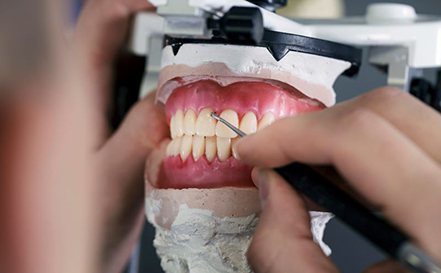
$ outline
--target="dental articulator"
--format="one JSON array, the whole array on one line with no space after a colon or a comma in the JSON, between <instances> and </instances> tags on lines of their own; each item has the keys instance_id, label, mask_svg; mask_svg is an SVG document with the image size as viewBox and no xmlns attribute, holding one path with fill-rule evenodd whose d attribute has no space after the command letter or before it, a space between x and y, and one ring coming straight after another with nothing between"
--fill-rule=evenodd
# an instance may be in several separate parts
<instances>
[{"instance_id":1,"label":"dental articulator","mask_svg":"<svg viewBox=\"0 0 441 273\"><path fill-rule=\"evenodd\" d=\"M284 82L296 88L312 99L317 99L317 86L321 86L328 95L320 99L324 106L332 106L336 101L332 84L341 74L352 78L358 74L362 65L374 65L387 73L388 84L411 93L436 110L441 111L441 18L416 14L412 6L397 4L371 4L365 16L330 20L297 20L277 15L274 11L286 4L287 0L256 0L252 1L236 0L150 0L157 8L157 13L139 13L135 19L129 50L138 55L147 57L140 96L144 97L151 89L163 90L157 100L164 103L174 87L169 81L179 76L191 79L197 71L194 67L204 67L206 73L214 77L219 69L210 70L205 64L222 63L222 69L226 68L232 74ZM294 163L275 170L294 187L322 207L332 212L340 219L363 235L379 248L417 272L426 273L441 273L440 266L408 240L409 238L383 219L377 216L344 192L335 187L322 175L309 166ZM241 137L246 134L213 112L211 117L224 124ZM424 77L425 69L438 69L437 78L434 82ZM362 63L362 47L368 51L368 64ZM289 72L289 77L282 73ZM167 69L173 66L175 70ZM276 70L281 73L271 73Z\"/></svg>"}]
</instances>

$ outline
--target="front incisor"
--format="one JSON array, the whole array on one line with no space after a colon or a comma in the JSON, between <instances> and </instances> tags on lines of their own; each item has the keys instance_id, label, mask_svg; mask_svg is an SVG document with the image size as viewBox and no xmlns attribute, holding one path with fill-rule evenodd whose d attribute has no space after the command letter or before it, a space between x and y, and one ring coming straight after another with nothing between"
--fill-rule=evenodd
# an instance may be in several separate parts
<instances>
[{"instance_id":1,"label":"front incisor","mask_svg":"<svg viewBox=\"0 0 441 273\"><path fill-rule=\"evenodd\" d=\"M231 155L231 139L229 138L217 137L216 141L217 147L217 155L220 161L224 161L228 159Z\"/></svg>"},{"instance_id":2,"label":"front incisor","mask_svg":"<svg viewBox=\"0 0 441 273\"><path fill-rule=\"evenodd\" d=\"M243 117L240 123L240 130L247 134L252 134L256 132L257 130L257 118L255 114L251 112L247 112Z\"/></svg>"},{"instance_id":3,"label":"front incisor","mask_svg":"<svg viewBox=\"0 0 441 273\"><path fill-rule=\"evenodd\" d=\"M197 135L202 136L215 136L216 120L210 116L213 111L211 108L205 108L200 112L196 121L195 132Z\"/></svg>"},{"instance_id":4,"label":"front incisor","mask_svg":"<svg viewBox=\"0 0 441 273\"><path fill-rule=\"evenodd\" d=\"M206 138L205 149L205 153L206 157L209 162L212 162L216 156L217 151L216 142L216 137L208 137Z\"/></svg>"},{"instance_id":5,"label":"front incisor","mask_svg":"<svg viewBox=\"0 0 441 273\"><path fill-rule=\"evenodd\" d=\"M200 159L203 155L205 151L205 137L201 136L193 136L193 140L192 155L194 160L196 161Z\"/></svg>"},{"instance_id":6,"label":"front incisor","mask_svg":"<svg viewBox=\"0 0 441 273\"><path fill-rule=\"evenodd\" d=\"M217 122L216 129L216 136L224 138L233 138L237 136L237 134L221 122ZM225 110L221 113L220 117L224 119L231 124L236 127L239 127L239 120L238 115L235 111L231 110Z\"/></svg>"},{"instance_id":7,"label":"front incisor","mask_svg":"<svg viewBox=\"0 0 441 273\"><path fill-rule=\"evenodd\" d=\"M184 120L184 134L189 135L195 135L196 116L196 115L194 111L190 109L185 113Z\"/></svg>"},{"instance_id":8,"label":"front incisor","mask_svg":"<svg viewBox=\"0 0 441 273\"><path fill-rule=\"evenodd\" d=\"M270 125L275 121L275 117L273 113L269 112L263 116L258 125L258 130L260 130Z\"/></svg>"}]
</instances>

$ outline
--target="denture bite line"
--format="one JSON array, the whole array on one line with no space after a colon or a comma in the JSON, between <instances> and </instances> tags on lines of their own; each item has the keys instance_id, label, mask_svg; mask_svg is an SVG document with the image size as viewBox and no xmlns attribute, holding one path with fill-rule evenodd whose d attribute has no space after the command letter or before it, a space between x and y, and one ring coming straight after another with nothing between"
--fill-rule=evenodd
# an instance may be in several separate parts
<instances>
[{"instance_id":1,"label":"denture bite line","mask_svg":"<svg viewBox=\"0 0 441 273\"><path fill-rule=\"evenodd\" d=\"M177 110L170 120L170 133L172 140L167 147L166 156L180 156L183 162L191 155L196 162L203 156L211 163L217 155L220 161L225 161L232 156L235 157L232 151L232 146L238 139L238 135L222 123L215 120L210 114L214 111L208 107L203 109L197 114L191 109L185 113L181 110ZM253 112L249 112L245 113L240 121L238 113L230 109L227 109L221 112L220 117L224 119L247 134L252 134L266 127L275 121L276 118L274 114L270 112L265 113L259 121Z\"/></svg>"}]
</instances>

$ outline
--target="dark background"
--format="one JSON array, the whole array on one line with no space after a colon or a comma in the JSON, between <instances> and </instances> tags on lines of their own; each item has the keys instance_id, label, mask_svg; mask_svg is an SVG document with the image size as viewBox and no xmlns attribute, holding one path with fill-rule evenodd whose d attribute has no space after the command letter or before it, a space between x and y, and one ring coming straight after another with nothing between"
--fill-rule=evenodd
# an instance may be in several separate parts
<instances>
[{"instance_id":1,"label":"dark background","mask_svg":"<svg viewBox=\"0 0 441 273\"><path fill-rule=\"evenodd\" d=\"M332 220L328 226L325 233L325 242L330 245L333 252L331 257L343 273L354 273L363 271L368 265L386 258L381 253L371 246L363 239L337 220ZM339 101L345 100L372 89L386 84L386 79L385 75L376 69L368 65L364 65L359 76L354 79L349 79L341 76L337 81L335 87ZM350 16L364 14L366 7L369 3L382 2L392 2L409 4L415 7L418 13L423 14L436 14L441 15L441 0L425 0L411 1L411 0L389 1L346 0L346 14ZM152 241L154 236L154 229L147 223L142 237L139 267L139 273L162 273L157 256L152 245ZM129 273L135 273L136 269Z\"/></svg>"}]
</instances>

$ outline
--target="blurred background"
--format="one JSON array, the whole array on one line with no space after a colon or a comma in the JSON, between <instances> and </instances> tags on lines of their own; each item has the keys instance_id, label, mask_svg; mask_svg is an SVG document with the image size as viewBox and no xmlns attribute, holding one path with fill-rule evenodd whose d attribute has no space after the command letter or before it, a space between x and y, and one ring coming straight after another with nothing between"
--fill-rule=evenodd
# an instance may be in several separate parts
<instances>
[{"instance_id":1,"label":"blurred background","mask_svg":"<svg viewBox=\"0 0 441 273\"><path fill-rule=\"evenodd\" d=\"M343 273L349 273L360 272L369 265L385 258L383 254L370 245L362 238L353 232L343 224L334 219L330 222L325 233L325 242L330 246L333 251L331 257ZM353 16L364 15L367 5L372 3L383 2L387 2L408 4L414 6L419 14L426 14L441 15L441 0L421 0L375 1L359 0L355 1L325 0L289 0L289 7L280 12L283 14L287 14L291 16L312 17L327 17L339 15ZM368 65L364 65L361 70L360 74L355 78L340 77L337 81L335 87L338 101L343 101L375 88L386 84L386 77L382 72ZM138 259L133 259L132 264L128 266L126 273L162 273L161 267L153 246L154 229L150 224L146 223L139 247L135 252L134 257L141 257ZM72 1L72 21L76 18L81 8L82 1Z\"/></svg>"}]
</instances>

